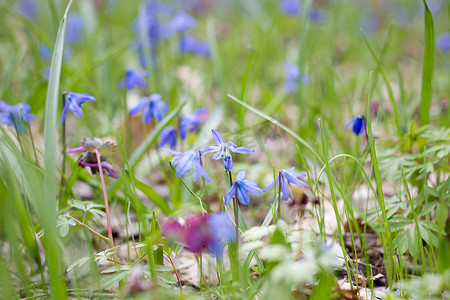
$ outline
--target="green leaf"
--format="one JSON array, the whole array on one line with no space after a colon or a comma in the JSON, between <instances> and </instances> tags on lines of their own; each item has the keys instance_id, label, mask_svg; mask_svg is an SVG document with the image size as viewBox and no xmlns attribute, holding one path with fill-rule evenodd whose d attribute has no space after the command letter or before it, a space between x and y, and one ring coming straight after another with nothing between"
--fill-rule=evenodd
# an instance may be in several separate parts
<instances>
[{"instance_id":1,"label":"green leaf","mask_svg":"<svg viewBox=\"0 0 450 300\"><path fill-rule=\"evenodd\" d=\"M128 269L127 271L123 271L107 277L103 278L100 282L100 286L103 288L107 289L111 288L114 284L116 284L121 280L127 276L128 276L130 272Z\"/></svg>"},{"instance_id":2,"label":"green leaf","mask_svg":"<svg viewBox=\"0 0 450 300\"><path fill-rule=\"evenodd\" d=\"M44 242L48 251L46 251L47 265L49 269L51 292L53 299L66 299L66 292L64 276L60 275L61 265L61 261L60 246L57 239L56 232L56 200L57 190L56 173L57 141L56 141L58 125L57 118L58 105L60 93L59 88L63 54L64 50L64 40L68 13L72 4L73 0L71 0L68 4L60 24L56 40L51 64L45 109L44 130L44 143L45 147L44 156L44 174L43 197L44 203L40 203L39 208L42 224L45 233L44 238Z\"/></svg>"},{"instance_id":3,"label":"green leaf","mask_svg":"<svg viewBox=\"0 0 450 300\"><path fill-rule=\"evenodd\" d=\"M119 265L117 266L111 267L106 269L100 272L103 274L112 273L114 273L122 271L127 271L131 270L131 267L128 265Z\"/></svg>"},{"instance_id":4,"label":"green leaf","mask_svg":"<svg viewBox=\"0 0 450 300\"><path fill-rule=\"evenodd\" d=\"M157 193L149 186L145 184L138 180L130 173L133 179L135 186L145 194L157 207L161 209L162 212L168 216L172 214L173 212L166 202L166 200Z\"/></svg>"},{"instance_id":5,"label":"green leaf","mask_svg":"<svg viewBox=\"0 0 450 300\"><path fill-rule=\"evenodd\" d=\"M436 220L441 229L444 229L445 227L449 212L449 209L447 205L443 204L438 204L436 207L436 212L435 210L436 216Z\"/></svg>"},{"instance_id":6,"label":"green leaf","mask_svg":"<svg viewBox=\"0 0 450 300\"><path fill-rule=\"evenodd\" d=\"M82 257L73 263L67 268L67 272L69 272L75 268L80 268L90 260L90 257Z\"/></svg>"},{"instance_id":7,"label":"green leaf","mask_svg":"<svg viewBox=\"0 0 450 300\"><path fill-rule=\"evenodd\" d=\"M434 60L434 34L433 17L431 12L428 7L427 2L423 0L424 7L425 7L424 15L425 31L425 39L424 56L422 76L421 98L420 111L420 125L423 126L429 124L429 114L431 101L432 89L433 62Z\"/></svg>"}]
</instances>

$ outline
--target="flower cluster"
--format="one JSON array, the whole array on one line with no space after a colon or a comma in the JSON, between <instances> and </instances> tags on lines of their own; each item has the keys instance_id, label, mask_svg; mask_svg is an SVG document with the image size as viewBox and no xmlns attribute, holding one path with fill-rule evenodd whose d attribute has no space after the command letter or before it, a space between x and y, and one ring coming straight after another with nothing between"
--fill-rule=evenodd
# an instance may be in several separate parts
<instances>
[{"instance_id":1,"label":"flower cluster","mask_svg":"<svg viewBox=\"0 0 450 300\"><path fill-rule=\"evenodd\" d=\"M190 132L196 131L198 126L204 123L208 116L208 109L204 108L200 108L190 114L185 115L179 118L179 122L178 127L181 140L185 140ZM174 149L177 143L177 129L172 126L167 126L160 132L160 140L159 147L163 147L164 145L168 144L171 149Z\"/></svg>"},{"instance_id":2,"label":"flower cluster","mask_svg":"<svg viewBox=\"0 0 450 300\"><path fill-rule=\"evenodd\" d=\"M194 29L197 25L197 20L186 12L179 10L162 2L152 1L146 1L141 8L140 17L135 21L136 43L136 48L139 53L139 58L141 66L145 68L147 65L146 49L150 49L151 59L155 66L157 62L155 49L162 41L170 39L173 35L178 35L180 53L192 53L198 56L205 57L209 57L209 44L205 41L201 41L187 34L187 32Z\"/></svg>"},{"instance_id":3,"label":"flower cluster","mask_svg":"<svg viewBox=\"0 0 450 300\"><path fill-rule=\"evenodd\" d=\"M176 176L180 177L184 176L193 166L194 170L194 174L193 181L197 180L199 175L209 182L211 181L209 176L203 167L201 161L200 156L198 151L192 150L182 152L164 148L162 150L170 154L174 155L171 161L172 166L176 167Z\"/></svg>"},{"instance_id":4,"label":"flower cluster","mask_svg":"<svg viewBox=\"0 0 450 300\"><path fill-rule=\"evenodd\" d=\"M283 65L284 66L285 74L285 87L284 87L286 94L290 94L295 93L298 89L298 82L300 75L300 70L297 65L294 64L288 61L285 61ZM311 82L311 78L310 78L309 74L303 74L301 79L303 84L307 85Z\"/></svg>"},{"instance_id":5,"label":"flower cluster","mask_svg":"<svg viewBox=\"0 0 450 300\"><path fill-rule=\"evenodd\" d=\"M232 222L227 214L223 213L218 213L216 214L195 214L189 215L184 219L169 220L163 223L161 227L163 233L166 237L174 240L184 245L187 250L193 253L200 253L207 251L215 255L218 259L222 259L224 243L231 242L235 239L235 235Z\"/></svg>"},{"instance_id":6,"label":"flower cluster","mask_svg":"<svg viewBox=\"0 0 450 300\"><path fill-rule=\"evenodd\" d=\"M18 133L26 132L26 124L27 126L34 120L35 116L30 112L31 108L28 104L20 103L16 105L8 105L5 101L0 101L0 122L4 124L4 125L13 126Z\"/></svg>"},{"instance_id":7,"label":"flower cluster","mask_svg":"<svg viewBox=\"0 0 450 300\"><path fill-rule=\"evenodd\" d=\"M309 187L305 183L296 177L306 177L306 174L304 173L293 172L293 171L295 167L293 167L288 170L284 169L283 169L279 171L279 175L276 178L274 182L265 187L263 191L265 192L274 187L275 184L279 184L280 190L282 194L282 196L285 201L288 200L289 196L289 188L288 190L289 183L305 188Z\"/></svg>"},{"instance_id":8,"label":"flower cluster","mask_svg":"<svg viewBox=\"0 0 450 300\"><path fill-rule=\"evenodd\" d=\"M119 85L122 88L126 87L128 90L132 90L136 87L144 87L145 85L145 80L144 78L149 76L149 72L140 69L128 68L125 73L124 77L121 81Z\"/></svg>"},{"instance_id":9,"label":"flower cluster","mask_svg":"<svg viewBox=\"0 0 450 300\"><path fill-rule=\"evenodd\" d=\"M100 163L104 174L116 179L118 178L117 171L118 167L114 166L107 162L106 158L116 151L116 145L110 142L103 142L103 140L97 137L92 138L87 138L80 140L81 146L76 148L68 149L65 153L84 153L80 160L79 159L78 165L82 167L89 167L94 175L99 172L99 164L97 158L97 151L100 155Z\"/></svg>"}]
</instances>

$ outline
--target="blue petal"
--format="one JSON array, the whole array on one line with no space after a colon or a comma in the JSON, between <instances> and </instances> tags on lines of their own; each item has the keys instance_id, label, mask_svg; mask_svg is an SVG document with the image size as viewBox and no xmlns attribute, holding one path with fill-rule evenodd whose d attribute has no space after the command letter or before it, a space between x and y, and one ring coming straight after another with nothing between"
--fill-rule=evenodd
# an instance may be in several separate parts
<instances>
[{"instance_id":1,"label":"blue petal","mask_svg":"<svg viewBox=\"0 0 450 300\"><path fill-rule=\"evenodd\" d=\"M245 186L246 191L252 194L256 194L259 195L263 194L263 192L257 185L254 181L250 180L244 180L241 184Z\"/></svg>"},{"instance_id":2,"label":"blue petal","mask_svg":"<svg viewBox=\"0 0 450 300\"><path fill-rule=\"evenodd\" d=\"M245 186L241 185L243 184L238 184L237 187L237 195L239 202L245 205L248 205L250 201L250 198L247 191L245 190Z\"/></svg>"},{"instance_id":3,"label":"blue petal","mask_svg":"<svg viewBox=\"0 0 450 300\"><path fill-rule=\"evenodd\" d=\"M212 128L212 132L215 143L219 146L223 146L221 145L225 144L224 140L221 134L215 130L213 129Z\"/></svg>"},{"instance_id":4,"label":"blue petal","mask_svg":"<svg viewBox=\"0 0 450 300\"><path fill-rule=\"evenodd\" d=\"M201 150L200 149L200 153L202 156L207 153L219 151L220 149L220 147L216 146L209 146L207 147L206 147Z\"/></svg>"},{"instance_id":5,"label":"blue petal","mask_svg":"<svg viewBox=\"0 0 450 300\"><path fill-rule=\"evenodd\" d=\"M232 185L226 194L224 198L224 205L225 207L234 195L235 197L236 191L236 183L233 183Z\"/></svg>"},{"instance_id":6,"label":"blue petal","mask_svg":"<svg viewBox=\"0 0 450 300\"><path fill-rule=\"evenodd\" d=\"M233 153L245 154L249 154L254 152L255 150L252 149L247 147L229 147L230 151L235 152Z\"/></svg>"},{"instance_id":7,"label":"blue petal","mask_svg":"<svg viewBox=\"0 0 450 300\"><path fill-rule=\"evenodd\" d=\"M286 178L288 182L292 183L301 187L307 187L306 183L305 183L299 179L298 179L290 174L289 172L285 172L284 175Z\"/></svg>"},{"instance_id":8,"label":"blue petal","mask_svg":"<svg viewBox=\"0 0 450 300\"><path fill-rule=\"evenodd\" d=\"M246 176L246 172L245 170L241 170L236 176L236 181L240 181L244 180Z\"/></svg>"},{"instance_id":9,"label":"blue petal","mask_svg":"<svg viewBox=\"0 0 450 300\"><path fill-rule=\"evenodd\" d=\"M273 188L275 183L278 184L279 180L279 176L277 176L275 180L275 181L268 185L264 188L263 192L265 192L272 188Z\"/></svg>"},{"instance_id":10,"label":"blue petal","mask_svg":"<svg viewBox=\"0 0 450 300\"><path fill-rule=\"evenodd\" d=\"M288 181L282 174L281 179L281 184L282 196L285 201L287 201L289 197L288 182Z\"/></svg>"},{"instance_id":11,"label":"blue petal","mask_svg":"<svg viewBox=\"0 0 450 300\"><path fill-rule=\"evenodd\" d=\"M68 111L69 105L67 98L66 100L62 111L61 120L61 125L65 122L66 116Z\"/></svg>"}]
</instances>

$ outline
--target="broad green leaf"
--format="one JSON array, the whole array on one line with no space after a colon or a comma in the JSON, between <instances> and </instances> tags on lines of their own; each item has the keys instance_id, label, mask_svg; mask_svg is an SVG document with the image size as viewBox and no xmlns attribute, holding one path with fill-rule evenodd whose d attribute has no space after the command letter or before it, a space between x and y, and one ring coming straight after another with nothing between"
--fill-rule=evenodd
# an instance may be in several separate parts
<instances>
[{"instance_id":1,"label":"broad green leaf","mask_svg":"<svg viewBox=\"0 0 450 300\"><path fill-rule=\"evenodd\" d=\"M172 214L172 211L168 205L165 199L162 197L157 193L149 186L145 184L138 180L133 176L133 180L136 187L137 188L143 192L157 207L161 209L162 212L168 216Z\"/></svg>"}]
</instances>

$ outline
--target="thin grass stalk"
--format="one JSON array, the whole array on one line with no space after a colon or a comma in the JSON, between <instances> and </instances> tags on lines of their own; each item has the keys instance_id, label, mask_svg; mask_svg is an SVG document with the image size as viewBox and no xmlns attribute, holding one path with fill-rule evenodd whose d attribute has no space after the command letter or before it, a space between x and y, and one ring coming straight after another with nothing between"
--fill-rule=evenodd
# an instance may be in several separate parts
<instances>
[{"instance_id":1,"label":"thin grass stalk","mask_svg":"<svg viewBox=\"0 0 450 300\"><path fill-rule=\"evenodd\" d=\"M115 247L114 246L114 243L110 218L110 213L109 206L104 178L103 169L101 165L101 157L100 153L98 149L95 149L95 151L97 159L97 163L99 168L99 172L101 181L103 195L105 208L106 218L107 216L108 237L108 241L111 248Z\"/></svg>"},{"instance_id":2,"label":"thin grass stalk","mask_svg":"<svg viewBox=\"0 0 450 300\"><path fill-rule=\"evenodd\" d=\"M369 88L368 95L368 99L367 103L366 116L367 120L365 128L366 134L371 156L372 163L372 167L374 174L376 182L377 190L376 194L377 196L378 203L381 209L383 220L384 232L382 231L384 253L388 255L388 260L385 260L386 264L386 268L388 280L388 283L391 284L394 282L394 275L395 267L393 257L393 250L392 239L387 217L382 184L380 172L378 166L378 162L375 147L375 143L372 131L371 122L370 110L370 106L372 94L372 90ZM369 78L369 84L371 81L372 73L371 71Z\"/></svg>"},{"instance_id":3,"label":"thin grass stalk","mask_svg":"<svg viewBox=\"0 0 450 300\"><path fill-rule=\"evenodd\" d=\"M434 35L433 16L425 0L423 0L424 8L424 26L425 38L424 55L422 77L421 93L420 114L420 125L423 126L429 124L429 118L431 102L432 90L433 63L434 61Z\"/></svg>"},{"instance_id":4,"label":"thin grass stalk","mask_svg":"<svg viewBox=\"0 0 450 300\"><path fill-rule=\"evenodd\" d=\"M37 165L39 166L35 144L33 136L31 129L30 125L29 127L28 125L28 130L30 138L31 144L32 144L33 152L36 164Z\"/></svg>"},{"instance_id":5,"label":"thin grass stalk","mask_svg":"<svg viewBox=\"0 0 450 300\"><path fill-rule=\"evenodd\" d=\"M426 272L426 262L425 258L424 249L422 238L420 231L419 223L418 218L410 193L407 181L404 172L403 165L401 168L402 172L402 176L406 193L410 204L411 210L412 215L413 215L415 227L416 229L416 233L418 237L419 243L419 248L421 256L422 262L422 274L423 276Z\"/></svg>"},{"instance_id":6,"label":"thin grass stalk","mask_svg":"<svg viewBox=\"0 0 450 300\"><path fill-rule=\"evenodd\" d=\"M322 122L323 121L319 120L323 150L325 159L325 163L327 174L329 185L332 201L333 209L335 213L336 221L338 225L338 233L342 249L347 273L351 288L353 289L353 283L349 267L347 256L345 250L345 245L342 232L341 225L341 220L338 209L337 204L336 197L334 189L334 184L332 178L331 171L327 157L328 157L328 151L327 146L325 142Z\"/></svg>"}]
</instances>

